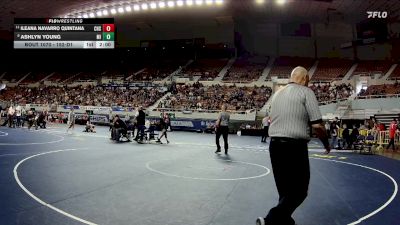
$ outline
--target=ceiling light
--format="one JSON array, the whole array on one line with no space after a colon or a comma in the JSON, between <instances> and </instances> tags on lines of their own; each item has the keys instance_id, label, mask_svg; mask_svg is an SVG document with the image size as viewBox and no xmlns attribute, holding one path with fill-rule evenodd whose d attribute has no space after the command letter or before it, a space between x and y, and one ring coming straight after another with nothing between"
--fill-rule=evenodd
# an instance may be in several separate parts
<instances>
[{"instance_id":1,"label":"ceiling light","mask_svg":"<svg viewBox=\"0 0 400 225\"><path fill-rule=\"evenodd\" d=\"M254 1L258 4L264 4L265 2L265 0L256 0Z\"/></svg>"},{"instance_id":2,"label":"ceiling light","mask_svg":"<svg viewBox=\"0 0 400 225\"><path fill-rule=\"evenodd\" d=\"M148 5L145 3L144 2L141 6L141 7L143 10L147 10L148 9Z\"/></svg>"},{"instance_id":3,"label":"ceiling light","mask_svg":"<svg viewBox=\"0 0 400 225\"><path fill-rule=\"evenodd\" d=\"M213 4L213 0L206 0L206 5L212 5Z\"/></svg>"},{"instance_id":4,"label":"ceiling light","mask_svg":"<svg viewBox=\"0 0 400 225\"><path fill-rule=\"evenodd\" d=\"M150 5L151 10L152 9L156 9L157 8L157 4L155 2L151 2Z\"/></svg>"},{"instance_id":5,"label":"ceiling light","mask_svg":"<svg viewBox=\"0 0 400 225\"><path fill-rule=\"evenodd\" d=\"M282 5L286 3L286 0L276 0L276 2L278 5Z\"/></svg>"},{"instance_id":6,"label":"ceiling light","mask_svg":"<svg viewBox=\"0 0 400 225\"><path fill-rule=\"evenodd\" d=\"M221 5L225 2L222 0L216 0L216 4L219 5Z\"/></svg>"},{"instance_id":7,"label":"ceiling light","mask_svg":"<svg viewBox=\"0 0 400 225\"><path fill-rule=\"evenodd\" d=\"M82 18L82 16L80 15L78 15L77 18Z\"/></svg>"},{"instance_id":8,"label":"ceiling light","mask_svg":"<svg viewBox=\"0 0 400 225\"><path fill-rule=\"evenodd\" d=\"M123 7L119 7L118 10L119 13L124 13L124 11Z\"/></svg>"},{"instance_id":9,"label":"ceiling light","mask_svg":"<svg viewBox=\"0 0 400 225\"><path fill-rule=\"evenodd\" d=\"M173 1L168 1L167 4L169 8L173 8L175 6L175 2Z\"/></svg>"},{"instance_id":10,"label":"ceiling light","mask_svg":"<svg viewBox=\"0 0 400 225\"><path fill-rule=\"evenodd\" d=\"M108 15L108 10L106 9L105 8L102 12L103 15L106 16Z\"/></svg>"},{"instance_id":11,"label":"ceiling light","mask_svg":"<svg viewBox=\"0 0 400 225\"><path fill-rule=\"evenodd\" d=\"M95 15L92 11L89 15L90 18L94 18L95 16Z\"/></svg>"},{"instance_id":12,"label":"ceiling light","mask_svg":"<svg viewBox=\"0 0 400 225\"><path fill-rule=\"evenodd\" d=\"M131 12L132 10L131 6L129 5L125 7L125 9L127 12Z\"/></svg>"},{"instance_id":13,"label":"ceiling light","mask_svg":"<svg viewBox=\"0 0 400 225\"><path fill-rule=\"evenodd\" d=\"M102 16L103 15L101 11L98 11L96 12L97 16Z\"/></svg>"},{"instance_id":14,"label":"ceiling light","mask_svg":"<svg viewBox=\"0 0 400 225\"><path fill-rule=\"evenodd\" d=\"M186 5L191 6L193 5L193 0L186 0Z\"/></svg>"},{"instance_id":15,"label":"ceiling light","mask_svg":"<svg viewBox=\"0 0 400 225\"><path fill-rule=\"evenodd\" d=\"M134 11L140 11L140 6L136 4L133 6Z\"/></svg>"},{"instance_id":16,"label":"ceiling light","mask_svg":"<svg viewBox=\"0 0 400 225\"><path fill-rule=\"evenodd\" d=\"M165 2L161 1L162 2L159 2L158 6L161 8L165 8Z\"/></svg>"},{"instance_id":17,"label":"ceiling light","mask_svg":"<svg viewBox=\"0 0 400 225\"><path fill-rule=\"evenodd\" d=\"M176 3L176 4L178 7L182 7L184 4L185 3L181 0L178 0Z\"/></svg>"},{"instance_id":18,"label":"ceiling light","mask_svg":"<svg viewBox=\"0 0 400 225\"><path fill-rule=\"evenodd\" d=\"M196 5L202 5L203 4L203 0L196 0Z\"/></svg>"},{"instance_id":19,"label":"ceiling light","mask_svg":"<svg viewBox=\"0 0 400 225\"><path fill-rule=\"evenodd\" d=\"M111 14L116 14L117 12L115 8L114 8L110 10Z\"/></svg>"},{"instance_id":20,"label":"ceiling light","mask_svg":"<svg viewBox=\"0 0 400 225\"><path fill-rule=\"evenodd\" d=\"M88 18L88 14L83 14L83 18Z\"/></svg>"}]
</instances>

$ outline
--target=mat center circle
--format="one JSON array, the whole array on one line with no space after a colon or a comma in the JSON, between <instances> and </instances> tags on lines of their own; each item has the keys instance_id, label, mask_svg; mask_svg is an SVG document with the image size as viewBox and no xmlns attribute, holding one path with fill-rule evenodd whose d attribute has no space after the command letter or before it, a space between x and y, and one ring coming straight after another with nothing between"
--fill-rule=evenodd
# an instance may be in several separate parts
<instances>
[{"instance_id":1,"label":"mat center circle","mask_svg":"<svg viewBox=\"0 0 400 225\"><path fill-rule=\"evenodd\" d=\"M240 161L226 160L205 160L191 161L165 160L158 161L151 161L146 164L147 169L153 172L166 176L186 179L199 180L231 181L253 179L263 177L270 173L270 169L262 165L254 163Z\"/></svg>"}]
</instances>

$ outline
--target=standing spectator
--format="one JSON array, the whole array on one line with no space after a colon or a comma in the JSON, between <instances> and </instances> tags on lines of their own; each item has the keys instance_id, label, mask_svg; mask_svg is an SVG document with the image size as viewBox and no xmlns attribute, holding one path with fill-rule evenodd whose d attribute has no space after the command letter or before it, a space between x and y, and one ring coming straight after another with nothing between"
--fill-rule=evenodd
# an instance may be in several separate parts
<instances>
[{"instance_id":1,"label":"standing spectator","mask_svg":"<svg viewBox=\"0 0 400 225\"><path fill-rule=\"evenodd\" d=\"M172 131L171 122L170 117L168 113L164 113L164 118L166 125L167 132L169 127L169 131Z\"/></svg>"},{"instance_id":2,"label":"standing spectator","mask_svg":"<svg viewBox=\"0 0 400 225\"><path fill-rule=\"evenodd\" d=\"M145 133L145 119L146 115L143 110L142 106L139 106L137 111L136 114L136 118L138 130L137 134L134 140L137 141L140 137L140 141L144 141L143 140Z\"/></svg>"},{"instance_id":3,"label":"standing spectator","mask_svg":"<svg viewBox=\"0 0 400 225\"><path fill-rule=\"evenodd\" d=\"M266 142L266 138L268 137L268 131L270 123L270 119L269 116L265 116L262 121L263 127L263 133L261 142Z\"/></svg>"},{"instance_id":4,"label":"standing spectator","mask_svg":"<svg viewBox=\"0 0 400 225\"><path fill-rule=\"evenodd\" d=\"M394 143L395 136L397 128L396 120L394 119L393 119L390 125L389 130L389 136L390 140L388 145L386 149L388 150L390 147L391 146L392 146L392 150L395 151L396 149Z\"/></svg>"},{"instance_id":5,"label":"standing spectator","mask_svg":"<svg viewBox=\"0 0 400 225\"><path fill-rule=\"evenodd\" d=\"M339 130L339 125L338 127L337 122L336 120L332 122L330 127L331 137L332 137L331 144L331 149L332 149L336 148L338 132Z\"/></svg>"},{"instance_id":6,"label":"standing spectator","mask_svg":"<svg viewBox=\"0 0 400 225\"><path fill-rule=\"evenodd\" d=\"M399 119L396 118L397 130L400 131L400 126Z\"/></svg>"},{"instance_id":7,"label":"standing spectator","mask_svg":"<svg viewBox=\"0 0 400 225\"><path fill-rule=\"evenodd\" d=\"M67 134L71 128L72 130L74 129L75 121L75 116L74 109L72 106L68 115L68 121L69 127L68 125Z\"/></svg>"},{"instance_id":8,"label":"standing spectator","mask_svg":"<svg viewBox=\"0 0 400 225\"><path fill-rule=\"evenodd\" d=\"M226 106L224 103L221 107L222 112L220 113L218 118L216 122L216 141L217 149L215 153L217 153L221 152L221 147L219 141L219 140L222 134L224 141L224 148L226 156L228 153L228 141L229 125L230 115L226 110Z\"/></svg>"},{"instance_id":9,"label":"standing spectator","mask_svg":"<svg viewBox=\"0 0 400 225\"><path fill-rule=\"evenodd\" d=\"M328 120L325 124L325 128L327 132L328 137L331 135L330 130L331 125L330 125Z\"/></svg>"},{"instance_id":10,"label":"standing spectator","mask_svg":"<svg viewBox=\"0 0 400 225\"><path fill-rule=\"evenodd\" d=\"M274 224L279 225L294 225L295 221L292 217L293 212L300 206L307 196L310 177L310 172L308 152L308 143L310 139L309 124L312 124L312 126L323 143L326 150L326 154L330 152L329 142L325 128L322 121L322 116L319 108L317 99L313 91L308 88L309 76L307 70L302 67L296 67L291 74L290 83L283 88L276 92L272 98L270 111L271 121L269 132L271 139L269 148L272 167L276 185L279 195L279 201L278 205L271 209L266 217L257 219L257 225L264 225Z\"/></svg>"},{"instance_id":11,"label":"standing spectator","mask_svg":"<svg viewBox=\"0 0 400 225\"><path fill-rule=\"evenodd\" d=\"M348 129L347 124L343 124L343 127L344 129L342 133L342 137L344 141L343 145L343 149L349 149L351 148L351 144L349 143L351 143L350 132L349 127ZM345 146L346 144L346 148Z\"/></svg>"},{"instance_id":12,"label":"standing spectator","mask_svg":"<svg viewBox=\"0 0 400 225\"><path fill-rule=\"evenodd\" d=\"M168 114L164 113L160 115L160 119L159 124L160 122L161 135L162 136L158 137L157 141L158 143L162 143L161 140L163 136L164 138L164 135L168 145L169 141L167 137L167 125L166 121L167 115Z\"/></svg>"},{"instance_id":13,"label":"standing spectator","mask_svg":"<svg viewBox=\"0 0 400 225\"><path fill-rule=\"evenodd\" d=\"M4 109L1 110L0 120L3 116L5 118L3 124L2 122L1 126L6 126L8 122L7 114L8 112L8 108L6 108Z\"/></svg>"},{"instance_id":14,"label":"standing spectator","mask_svg":"<svg viewBox=\"0 0 400 225\"><path fill-rule=\"evenodd\" d=\"M379 128L377 123L374 123L373 127L371 131L371 135L373 135L374 139L374 141L377 141L379 136Z\"/></svg>"},{"instance_id":15,"label":"standing spectator","mask_svg":"<svg viewBox=\"0 0 400 225\"><path fill-rule=\"evenodd\" d=\"M15 113L16 119L17 122L16 127L20 127L21 125L21 121L22 107L18 105L15 109Z\"/></svg>"},{"instance_id":16,"label":"standing spectator","mask_svg":"<svg viewBox=\"0 0 400 225\"><path fill-rule=\"evenodd\" d=\"M31 110L30 110L27 112L26 119L28 123L28 129L29 131L34 124L34 121L35 115L33 111Z\"/></svg>"},{"instance_id":17,"label":"standing spectator","mask_svg":"<svg viewBox=\"0 0 400 225\"><path fill-rule=\"evenodd\" d=\"M8 110L8 122L9 128L13 127L15 128L14 120L15 110L13 107L14 106L10 106Z\"/></svg>"},{"instance_id":18,"label":"standing spectator","mask_svg":"<svg viewBox=\"0 0 400 225\"><path fill-rule=\"evenodd\" d=\"M353 144L354 143L356 142L359 135L359 131L357 125L354 125L352 131L350 135L350 145L352 148Z\"/></svg>"}]
</instances>

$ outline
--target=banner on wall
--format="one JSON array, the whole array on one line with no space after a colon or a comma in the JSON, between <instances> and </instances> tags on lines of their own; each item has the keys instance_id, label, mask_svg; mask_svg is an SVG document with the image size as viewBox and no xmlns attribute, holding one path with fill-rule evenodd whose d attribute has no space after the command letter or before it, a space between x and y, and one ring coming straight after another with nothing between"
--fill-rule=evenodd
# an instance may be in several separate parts
<instances>
[{"instance_id":1,"label":"banner on wall","mask_svg":"<svg viewBox=\"0 0 400 225\"><path fill-rule=\"evenodd\" d=\"M63 107L64 109L68 109L68 110L72 108L75 110L79 110L80 108L80 106L76 105L70 106L72 105L64 105Z\"/></svg>"},{"instance_id":2,"label":"banner on wall","mask_svg":"<svg viewBox=\"0 0 400 225\"><path fill-rule=\"evenodd\" d=\"M206 132L210 130L214 130L215 125L215 121L207 120L200 120L182 119L174 120L176 119L171 119L170 124L173 130L191 131ZM159 118L157 118L151 117L153 118L148 118L152 123L156 123L156 125L159 121Z\"/></svg>"},{"instance_id":3,"label":"banner on wall","mask_svg":"<svg viewBox=\"0 0 400 225\"><path fill-rule=\"evenodd\" d=\"M111 108L109 107L93 106L81 106L80 108L84 110L100 111L108 111L106 112L110 111Z\"/></svg>"},{"instance_id":4,"label":"banner on wall","mask_svg":"<svg viewBox=\"0 0 400 225\"><path fill-rule=\"evenodd\" d=\"M172 120L171 122L171 126L173 130L178 130L197 131L206 131L212 129L214 129L215 125L215 121L207 120Z\"/></svg>"}]
</instances>

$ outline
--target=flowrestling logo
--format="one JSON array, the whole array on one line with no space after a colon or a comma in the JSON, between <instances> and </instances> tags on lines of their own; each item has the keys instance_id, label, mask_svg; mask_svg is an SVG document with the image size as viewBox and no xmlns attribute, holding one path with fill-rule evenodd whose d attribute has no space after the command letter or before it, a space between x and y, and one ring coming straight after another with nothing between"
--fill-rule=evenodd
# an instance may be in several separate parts
<instances>
[{"instance_id":1,"label":"flowrestling logo","mask_svg":"<svg viewBox=\"0 0 400 225\"><path fill-rule=\"evenodd\" d=\"M368 17L369 18L387 18L388 14L387 11L367 11Z\"/></svg>"}]
</instances>

